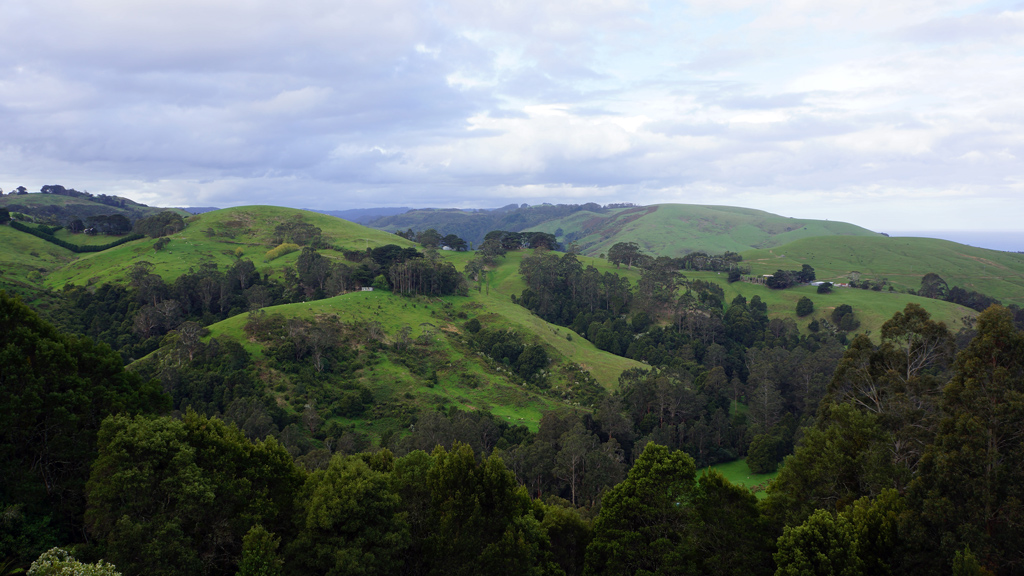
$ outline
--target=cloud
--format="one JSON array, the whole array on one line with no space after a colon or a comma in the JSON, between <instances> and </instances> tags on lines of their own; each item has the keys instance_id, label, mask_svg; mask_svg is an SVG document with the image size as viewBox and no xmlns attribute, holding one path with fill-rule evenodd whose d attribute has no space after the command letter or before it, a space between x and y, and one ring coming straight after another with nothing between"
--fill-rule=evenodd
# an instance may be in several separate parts
<instances>
[{"instance_id":1,"label":"cloud","mask_svg":"<svg viewBox=\"0 0 1024 576\"><path fill-rule=\"evenodd\" d=\"M769 3L740 0L669 3L630 0L540 2L298 0L289 4L266 0L8 0L0 30L0 186L60 184L96 192L121 193L154 204L232 205L256 202L323 208L399 205L483 207L526 201L674 201L745 205L792 215L886 223L887 215L927 202L922 228L960 227L1023 211L1024 118L1016 96L1024 90L1024 12L1017 6L954 0L869 1L843 4L791 0Z\"/></svg>"}]
</instances>

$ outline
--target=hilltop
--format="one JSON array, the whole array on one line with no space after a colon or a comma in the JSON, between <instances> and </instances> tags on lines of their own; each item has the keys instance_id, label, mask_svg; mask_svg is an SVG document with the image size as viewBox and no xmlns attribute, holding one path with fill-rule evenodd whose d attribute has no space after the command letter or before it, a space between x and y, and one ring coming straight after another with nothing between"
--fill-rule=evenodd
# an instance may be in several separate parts
<instances>
[{"instance_id":1,"label":"hilltop","mask_svg":"<svg viewBox=\"0 0 1024 576\"><path fill-rule=\"evenodd\" d=\"M716 253L774 247L802 238L826 236L877 236L874 232L848 223L785 217L758 210L734 207L673 204L642 206L601 205L588 203L580 205L511 206L496 210L419 209L371 221L368 226L393 232L411 229L417 232L432 228L444 235L453 233L478 246L488 231L495 230L544 232L553 234L564 246L574 242L585 255L598 256L618 242L634 242L651 255L680 256L693 251Z\"/></svg>"},{"instance_id":2,"label":"hilltop","mask_svg":"<svg viewBox=\"0 0 1024 576\"><path fill-rule=\"evenodd\" d=\"M73 190L68 191L60 187L43 187L48 189L57 188L65 193L38 193L12 194L0 196L0 208L6 209L10 212L24 214L34 221L55 225L64 225L71 220L76 219L84 220L93 216L121 214L133 222L141 218L169 210L186 217L189 213L183 209L151 207L120 196L94 195Z\"/></svg>"},{"instance_id":3,"label":"hilltop","mask_svg":"<svg viewBox=\"0 0 1024 576\"><path fill-rule=\"evenodd\" d=\"M601 213L582 211L562 219L551 220L528 229L552 233L560 232L556 237L576 242L585 255L605 254L614 244L621 242L636 242L644 251L653 255L678 257L694 251L702 251L715 254L773 247L804 238L830 236L879 236L874 232L848 223L823 220L789 218L758 210L737 207L676 204L662 204L602 211Z\"/></svg>"},{"instance_id":4,"label":"hilltop","mask_svg":"<svg viewBox=\"0 0 1024 576\"><path fill-rule=\"evenodd\" d=\"M486 283L464 296L406 298L386 292L352 292L321 300L263 307L263 314L306 321L331 317L347 326L379 325L381 341L390 346L404 337L413 341L427 367L409 367L408 361L386 354L365 370L356 373L355 385L366 387L382 405L411 405L424 410L436 405L453 405L469 410L484 410L535 430L542 413L578 404L576 385L591 376L595 385L611 390L622 371L643 364L596 349L590 342L566 329L546 323L510 301L510 295L523 291L518 272L519 253L511 253L493 266ZM41 288L59 290L66 286L81 286L93 290L105 284L128 286L135 270L144 269L170 287L185 275L193 279L200 269L229 271L244 261L251 261L257 276L283 283L302 253L297 249L279 256L272 252L281 242L279 228L315 232L318 253L332 263L350 262L353 255L391 244L409 250L416 245L402 237L315 212L265 206L250 206L220 210L188 217L185 229L160 240L141 239L97 253L77 254L8 227L0 227L0 241L19 250L3 252L3 259L27 274L19 278ZM512 330L522 335L524 343L542 345L551 361L544 389L524 387L512 373L471 352L462 324L473 317L489 330ZM251 339L244 330L250 316L241 308L229 318L209 325L209 337L234 339L258 360L266 354L264 345ZM372 420L340 418L346 425L362 422L366 432L377 436L399 424L392 417L376 417ZM301 379L265 370L269 382L286 382L276 394L286 407ZM446 252L440 254L461 269L473 254ZM173 353L173 343L158 349L156 356ZM435 382L424 382L424 374L434 374ZM97 240L77 234L74 240ZM301 412L301 404L291 408Z\"/></svg>"},{"instance_id":5,"label":"hilltop","mask_svg":"<svg viewBox=\"0 0 1024 576\"><path fill-rule=\"evenodd\" d=\"M886 281L898 290L918 290L922 279L928 273L938 274L951 286L958 286L999 299L1005 304L1024 305L1024 254L983 249L944 240L925 238L873 236L869 237L826 236L804 239L771 248L743 252L744 263L751 266L753 274L770 274L779 269L799 269L804 263L815 267L818 279L838 283L846 283L853 279Z\"/></svg>"}]
</instances>

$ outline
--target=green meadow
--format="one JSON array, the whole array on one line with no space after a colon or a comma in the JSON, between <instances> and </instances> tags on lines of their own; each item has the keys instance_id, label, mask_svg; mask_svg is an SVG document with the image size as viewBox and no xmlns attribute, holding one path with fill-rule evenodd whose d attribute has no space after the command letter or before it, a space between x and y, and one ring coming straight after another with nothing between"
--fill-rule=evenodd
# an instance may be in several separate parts
<instances>
[{"instance_id":1,"label":"green meadow","mask_svg":"<svg viewBox=\"0 0 1024 576\"><path fill-rule=\"evenodd\" d=\"M757 210L733 207L674 204L663 204L637 208L610 210L604 213L577 213L563 219L553 220L531 229L552 233L561 228L564 235L574 232L582 236L577 241L586 254L594 256L605 253L615 244L621 242L635 242L647 253L658 256L662 255L676 257L697 250L718 254L727 251L742 252L755 248L776 246L804 238L835 235L850 236L878 236L873 232L848 223L817 220L788 218Z\"/></svg>"},{"instance_id":2,"label":"green meadow","mask_svg":"<svg viewBox=\"0 0 1024 576\"><path fill-rule=\"evenodd\" d=\"M847 283L853 274L862 279L886 279L899 290L918 289L923 275L936 272L951 286L958 286L994 297L1006 304L1024 305L1024 254L996 251L967 246L939 239L877 236L867 237L842 236L805 239L773 248L743 252L744 263L751 266L753 275L769 274L779 269L798 269L805 263L814 266L818 280Z\"/></svg>"},{"instance_id":3,"label":"green meadow","mask_svg":"<svg viewBox=\"0 0 1024 576\"><path fill-rule=\"evenodd\" d=\"M944 322L955 332L964 325L964 318L974 318L979 313L965 307L938 300L897 292L864 290L846 287L833 287L831 294L818 294L815 286L799 286L783 290L773 290L764 285L745 282L727 283L724 275L712 272L688 272L686 277L718 282L724 288L727 304L738 295L744 296L748 301L758 295L767 305L770 318L789 318L795 321L805 335L809 333L807 326L814 319L828 318L835 307L845 304L851 305L861 325L855 332L867 334L877 341L882 324L898 312L902 311L909 302L923 306L935 320ZM811 299L814 304L814 313L802 318L796 315L796 304L803 296Z\"/></svg>"},{"instance_id":4,"label":"green meadow","mask_svg":"<svg viewBox=\"0 0 1024 576\"><path fill-rule=\"evenodd\" d=\"M732 484L745 487L753 490L756 497L760 499L766 498L767 494L764 489L768 483L778 475L778 471L765 474L756 474L752 473L746 463L746 458L716 465L698 470L698 476L709 469L715 469L724 475Z\"/></svg>"}]
</instances>

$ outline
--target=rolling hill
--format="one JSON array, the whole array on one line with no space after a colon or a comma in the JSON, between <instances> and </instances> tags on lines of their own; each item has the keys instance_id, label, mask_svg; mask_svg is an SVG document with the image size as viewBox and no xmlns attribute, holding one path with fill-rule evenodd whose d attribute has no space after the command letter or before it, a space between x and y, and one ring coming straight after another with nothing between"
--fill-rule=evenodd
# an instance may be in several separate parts
<instances>
[{"instance_id":1,"label":"rolling hill","mask_svg":"<svg viewBox=\"0 0 1024 576\"><path fill-rule=\"evenodd\" d=\"M570 239L578 244L583 253L595 256L606 252L617 242L635 242L646 252L653 255L678 257L692 251L702 251L715 254L773 247L804 238L828 236L878 236L874 232L848 223L818 220L788 218L762 211L737 207L676 204L663 204L605 211L601 213L579 212L564 218L552 220L528 229L556 234L561 239Z\"/></svg>"},{"instance_id":2,"label":"rolling hill","mask_svg":"<svg viewBox=\"0 0 1024 576\"><path fill-rule=\"evenodd\" d=\"M944 240L924 238L872 236L868 237L829 236L797 240L791 243L771 248L743 252L744 263L750 265L753 274L769 274L777 270L799 269L803 263L814 266L818 280L846 283L852 276L867 279L886 279L899 290L918 289L925 274L938 273L949 285L980 292L1009 304L1024 305L1024 254L989 250L967 246Z\"/></svg>"},{"instance_id":3,"label":"rolling hill","mask_svg":"<svg viewBox=\"0 0 1024 576\"><path fill-rule=\"evenodd\" d=\"M184 216L190 215L185 210L177 208L168 208L152 207L137 203L127 198L111 196L68 196L57 194L29 193L30 194L0 196L0 207L12 212L25 214L37 221L58 225L63 225L75 218L85 220L91 216L121 214L133 222L137 219L170 210Z\"/></svg>"},{"instance_id":4,"label":"rolling hill","mask_svg":"<svg viewBox=\"0 0 1024 576\"><path fill-rule=\"evenodd\" d=\"M321 300L263 308L267 314L299 319L335 316L344 324L380 323L386 344L406 327L435 368L436 384L428 385L403 364L386 354L357 376L383 402L405 403L420 407L455 406L468 410L484 410L535 430L542 412L574 405L572 390L578 377L577 366L587 371L604 388L613 389L621 372L644 364L604 352L573 331L546 322L510 300L526 288L518 269L525 252L510 252L491 268L485 283L465 296L406 298L383 292L354 292ZM591 232L586 238L600 239L589 248L591 254L614 241L635 241L650 253L676 255L696 248L711 252L740 251L755 274L798 268L805 262L815 267L820 279L840 281L852 272L886 278L899 288L916 288L925 272L937 272L953 283L989 293L1008 302L1020 302L1024 291L1024 256L977 249L938 240L887 238L845 223L781 218L761 211L730 208L666 205L642 208L611 209L602 213L580 210L536 229ZM59 289L67 284L89 286L126 281L128 271L138 262L149 262L166 283L205 263L225 269L242 258L251 260L261 275L279 279L298 260L298 251L274 259L267 253L276 246L275 227L299 222L321 229L322 256L341 262L344 250L364 250L389 244L410 247L415 245L399 236L319 213L267 206L248 206L189 216L186 229L168 237L169 243L159 251L152 239L137 240L99 253L77 254L8 227L0 227L0 240L6 248L1 255L5 284L11 279L39 289ZM762 297L772 318L793 318L804 334L811 319L826 317L840 303L853 306L861 323L860 331L877 337L881 324L911 301L919 304L955 330L976 313L963 307L898 292L838 289L829 295L817 295L811 286L778 291L757 284L725 282L725 275L711 272L688 272L688 279L701 279L722 285L728 303L737 295ZM476 318L489 329L510 329L524 335L525 341L542 345L552 360L547 391L525 387L500 366L472 352L462 326L466 318ZM259 359L264 353L262 345L248 339L243 329L248 315L243 313L209 326L210 335L235 339ZM616 268L603 259L580 255L583 264L627 276L635 285L639 271ZM384 419L380 421L342 419L377 437L395 423ZM815 302L815 313L798 319L793 309L803 295ZM439 253L461 270L475 254L466 252ZM298 384L274 384L282 403ZM467 373L478 386L464 385Z\"/></svg>"},{"instance_id":5,"label":"rolling hill","mask_svg":"<svg viewBox=\"0 0 1024 576\"><path fill-rule=\"evenodd\" d=\"M411 337L423 343L437 370L437 386L428 386L401 364L386 358L359 376L378 400L410 403L423 407L450 405L469 410L482 409L535 430L542 412L574 405L570 392L579 376L577 365L590 373L599 385L611 390L623 370L643 364L604 352L566 329L546 323L510 301L509 295L523 290L517 267L522 254L510 254L492 270L487 287L464 296L436 298L406 298L385 292L356 292L316 301L263 308L265 314L307 319L326 315L335 316L344 324L380 322L386 342L392 342L396 333L407 326ZM337 261L345 259L342 250L364 250L389 244L410 247L414 244L401 237L314 212L264 206L253 206L220 210L187 218L187 228L170 236L164 249L157 250L153 239L138 240L101 252L78 255L30 235L0 226L0 239L19 250L3 252L2 258L19 270L10 274L39 288L59 289L67 284L89 286L124 282L135 263L150 262L153 272L169 282L204 263L226 269L242 257L252 261L261 275L279 279L286 268L295 264L299 251L270 260L266 253L275 246L274 229L281 224L300 222L321 228L322 256ZM523 335L526 342L542 344L552 359L547 391L524 388L509 372L468 350L460 324L473 316L489 329L511 329ZM209 326L211 336L234 338L258 358L263 354L262 346L248 340L243 330L248 315L243 313ZM441 254L461 268L472 254L447 252ZM376 434L392 423L360 421L366 432ZM469 373L479 385L472 387L461 385ZM293 388L291 384L282 390L282 397Z\"/></svg>"},{"instance_id":6,"label":"rolling hill","mask_svg":"<svg viewBox=\"0 0 1024 576\"><path fill-rule=\"evenodd\" d=\"M827 236L878 236L874 232L848 223L823 220L789 218L758 210L734 207L678 204L620 207L605 207L592 203L578 205L545 205L513 207L495 210L419 209L371 221L368 226L392 232L411 230L416 232L432 228L444 235L455 234L478 245L489 230L537 231L553 234L565 245L575 242L584 255L599 256L617 242L636 242L646 252L653 255L680 256L693 251L716 253L774 247L803 238Z\"/></svg>"}]
</instances>

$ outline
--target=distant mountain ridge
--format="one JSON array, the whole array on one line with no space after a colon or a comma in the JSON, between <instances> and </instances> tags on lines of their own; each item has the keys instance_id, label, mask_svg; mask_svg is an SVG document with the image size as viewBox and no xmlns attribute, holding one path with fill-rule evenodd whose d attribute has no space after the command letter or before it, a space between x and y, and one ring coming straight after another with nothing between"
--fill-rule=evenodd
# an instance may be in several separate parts
<instances>
[{"instance_id":1,"label":"distant mountain ridge","mask_svg":"<svg viewBox=\"0 0 1024 576\"><path fill-rule=\"evenodd\" d=\"M477 245L488 231L498 229L512 231L538 231L554 234L565 246L574 242L584 254L596 256L606 252L617 242L636 242L645 252L657 256L679 256L695 251L714 253L769 248L808 237L841 235L852 236L878 236L876 232L848 223L825 220L790 218L759 210L736 207L677 204L658 204L646 206L620 205L601 206L595 203L577 205L545 205L472 212L457 210L429 209L411 210L403 214L370 221L368 226L392 232L410 229L417 231L433 228L443 235L455 234Z\"/></svg>"},{"instance_id":2,"label":"distant mountain ridge","mask_svg":"<svg viewBox=\"0 0 1024 576\"><path fill-rule=\"evenodd\" d=\"M344 210L325 210L307 209L310 211L337 217L352 222L360 224L364 224L380 218L403 213L412 209L408 207L381 207L377 208L350 209Z\"/></svg>"}]
</instances>

